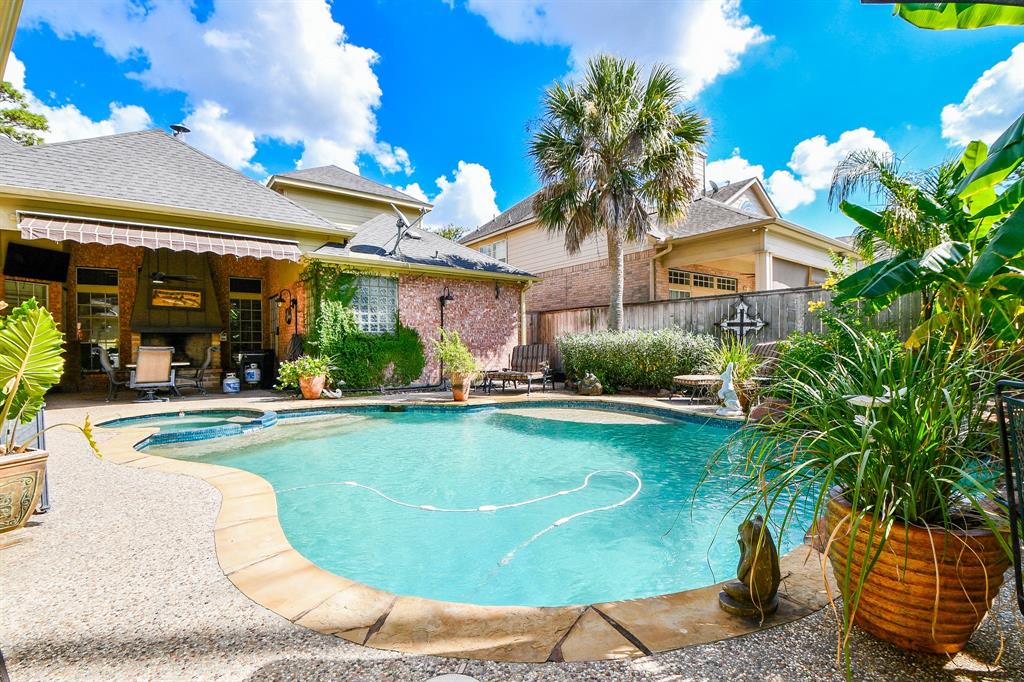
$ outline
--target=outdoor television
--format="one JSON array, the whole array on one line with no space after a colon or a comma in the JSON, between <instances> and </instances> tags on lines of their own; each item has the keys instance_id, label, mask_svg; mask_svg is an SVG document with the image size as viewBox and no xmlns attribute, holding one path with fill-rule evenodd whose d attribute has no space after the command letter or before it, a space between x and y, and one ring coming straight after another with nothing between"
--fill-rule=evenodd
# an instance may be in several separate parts
<instances>
[{"instance_id":1,"label":"outdoor television","mask_svg":"<svg viewBox=\"0 0 1024 682\"><path fill-rule=\"evenodd\" d=\"M65 282L67 278L70 258L70 254L59 251L39 248L17 243L8 243L3 270L4 277L25 278L58 282Z\"/></svg>"}]
</instances>

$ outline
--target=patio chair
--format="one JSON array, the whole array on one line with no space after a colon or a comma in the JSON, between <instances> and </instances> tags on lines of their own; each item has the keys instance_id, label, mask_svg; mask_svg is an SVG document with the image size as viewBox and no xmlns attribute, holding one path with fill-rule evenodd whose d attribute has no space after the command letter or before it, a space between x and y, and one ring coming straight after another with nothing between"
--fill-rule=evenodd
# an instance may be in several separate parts
<instances>
[{"instance_id":1,"label":"patio chair","mask_svg":"<svg viewBox=\"0 0 1024 682\"><path fill-rule=\"evenodd\" d=\"M1024 381L1002 380L996 383L996 408L1000 429L1001 445L1004 460L1007 506L1009 510L1011 549L1013 557L1016 595L1019 610L1024 614L1024 567L1022 567L1022 529L1024 529Z\"/></svg>"},{"instance_id":2,"label":"patio chair","mask_svg":"<svg viewBox=\"0 0 1024 682\"><path fill-rule=\"evenodd\" d=\"M509 367L501 370L489 371L485 373L485 389L489 394L496 380L502 383L502 391L506 390L508 383L512 383L514 389L518 389L518 383L522 382L526 384L527 390L527 395L531 395L532 383L539 380L542 385L542 390L546 390L549 383L554 391L554 379L555 367L554 363L557 359L557 349L551 344L529 344L515 347L511 354Z\"/></svg>"},{"instance_id":3,"label":"patio chair","mask_svg":"<svg viewBox=\"0 0 1024 682\"><path fill-rule=\"evenodd\" d=\"M213 354L213 346L207 348L203 363L197 367L187 369L188 374L176 378L175 385L176 389L185 388L195 388L200 395L207 395L204 383L205 374L212 364Z\"/></svg>"},{"instance_id":4,"label":"patio chair","mask_svg":"<svg viewBox=\"0 0 1024 682\"><path fill-rule=\"evenodd\" d=\"M158 397L155 392L163 387L175 391L175 372L171 365L174 347L157 347L141 346L138 350L136 368L130 373L129 388L139 391L140 397L136 402L161 401L168 401L168 397Z\"/></svg>"},{"instance_id":5,"label":"patio chair","mask_svg":"<svg viewBox=\"0 0 1024 682\"><path fill-rule=\"evenodd\" d=\"M114 368L106 349L101 346L96 346L101 367L108 379L108 389L106 402L116 399L119 389L129 386L129 381L125 379L118 379L118 370Z\"/></svg>"}]
</instances>

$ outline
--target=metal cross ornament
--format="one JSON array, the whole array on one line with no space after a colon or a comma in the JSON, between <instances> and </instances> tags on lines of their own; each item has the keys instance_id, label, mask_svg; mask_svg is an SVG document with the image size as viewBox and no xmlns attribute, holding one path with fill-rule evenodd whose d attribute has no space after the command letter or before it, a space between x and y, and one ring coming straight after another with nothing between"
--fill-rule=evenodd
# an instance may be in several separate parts
<instances>
[{"instance_id":1,"label":"metal cross ornament","mask_svg":"<svg viewBox=\"0 0 1024 682\"><path fill-rule=\"evenodd\" d=\"M753 333L764 327L767 324L757 316L747 316L748 305L741 301L736 307L736 313L735 318L724 320L718 324L724 330L733 332L742 341L748 334Z\"/></svg>"}]
</instances>

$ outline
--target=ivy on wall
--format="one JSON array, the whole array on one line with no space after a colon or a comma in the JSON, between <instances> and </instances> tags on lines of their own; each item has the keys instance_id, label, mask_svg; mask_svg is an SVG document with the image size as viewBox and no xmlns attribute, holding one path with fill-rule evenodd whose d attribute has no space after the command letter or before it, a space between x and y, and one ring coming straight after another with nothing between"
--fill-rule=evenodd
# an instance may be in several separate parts
<instances>
[{"instance_id":1,"label":"ivy on wall","mask_svg":"<svg viewBox=\"0 0 1024 682\"><path fill-rule=\"evenodd\" d=\"M304 261L301 276L306 288L308 316L306 350L307 354L318 354L330 356L336 369L331 378L343 380L348 390L375 389L385 386L404 386L412 383L421 375L426 362L422 343L417 332L396 322L396 331L390 334L369 334L359 329L351 306L360 274L378 274L351 271L342 266L309 259Z\"/></svg>"}]
</instances>

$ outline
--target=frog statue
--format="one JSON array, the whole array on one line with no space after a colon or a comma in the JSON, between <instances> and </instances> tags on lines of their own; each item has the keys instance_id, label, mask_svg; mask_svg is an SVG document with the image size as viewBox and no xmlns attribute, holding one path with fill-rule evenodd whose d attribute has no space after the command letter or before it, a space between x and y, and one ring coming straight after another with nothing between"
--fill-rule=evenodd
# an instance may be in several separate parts
<instances>
[{"instance_id":1,"label":"frog statue","mask_svg":"<svg viewBox=\"0 0 1024 682\"><path fill-rule=\"evenodd\" d=\"M751 519L745 520L739 525L737 541L740 547L740 558L737 570L737 581L725 583L719 596L720 607L734 615L763 618L775 612L778 607L777 593L781 578L778 554L776 546L762 516L758 515Z\"/></svg>"}]
</instances>

